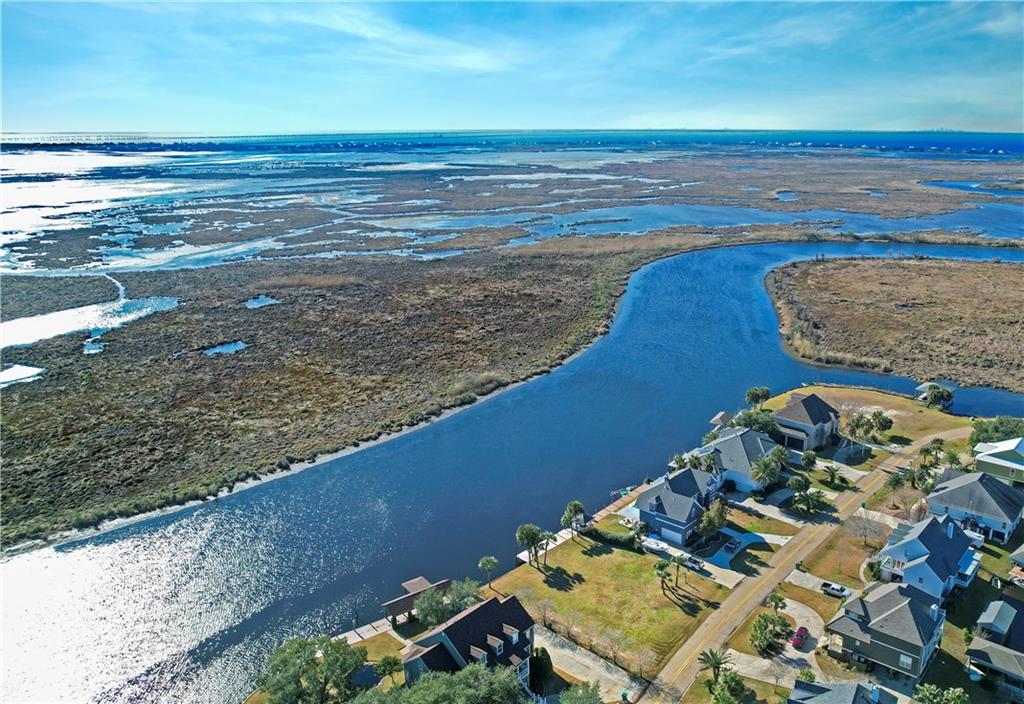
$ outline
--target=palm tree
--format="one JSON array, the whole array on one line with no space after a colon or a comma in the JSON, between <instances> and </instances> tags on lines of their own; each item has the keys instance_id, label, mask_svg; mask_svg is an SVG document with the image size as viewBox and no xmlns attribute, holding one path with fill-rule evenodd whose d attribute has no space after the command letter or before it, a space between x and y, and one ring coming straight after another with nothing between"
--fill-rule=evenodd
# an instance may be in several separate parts
<instances>
[{"instance_id":1,"label":"palm tree","mask_svg":"<svg viewBox=\"0 0 1024 704\"><path fill-rule=\"evenodd\" d=\"M922 462L920 463L923 465L931 465L934 461L937 452L936 448L931 445L927 445L921 449L920 453Z\"/></svg>"},{"instance_id":2,"label":"palm tree","mask_svg":"<svg viewBox=\"0 0 1024 704\"><path fill-rule=\"evenodd\" d=\"M691 469L697 470L702 468L702 458L695 453L694 453L687 456L687 466Z\"/></svg>"},{"instance_id":3,"label":"palm tree","mask_svg":"<svg viewBox=\"0 0 1024 704\"><path fill-rule=\"evenodd\" d=\"M665 582L668 577L668 568L670 564L668 560L660 559L654 565L654 569L656 574L660 580L663 593L665 589Z\"/></svg>"},{"instance_id":4,"label":"palm tree","mask_svg":"<svg viewBox=\"0 0 1024 704\"><path fill-rule=\"evenodd\" d=\"M549 544L556 538L555 534L549 531L542 531L541 533L539 546L542 545L544 552L544 567L546 567Z\"/></svg>"},{"instance_id":5,"label":"palm tree","mask_svg":"<svg viewBox=\"0 0 1024 704\"><path fill-rule=\"evenodd\" d=\"M703 457L703 465L702 469L710 474L718 475L720 470L720 469L716 461L714 453L709 453Z\"/></svg>"},{"instance_id":6,"label":"palm tree","mask_svg":"<svg viewBox=\"0 0 1024 704\"><path fill-rule=\"evenodd\" d=\"M886 479L884 486L890 490L890 496L894 499L896 491L903 486L906 480L905 476L901 472L897 471L889 474ZM894 509L896 506L893 501L891 505Z\"/></svg>"},{"instance_id":7,"label":"palm tree","mask_svg":"<svg viewBox=\"0 0 1024 704\"><path fill-rule=\"evenodd\" d=\"M772 609L777 614L780 610L785 609L785 598L776 592L772 592L765 600L765 606Z\"/></svg>"},{"instance_id":8,"label":"palm tree","mask_svg":"<svg viewBox=\"0 0 1024 704\"><path fill-rule=\"evenodd\" d=\"M563 527L569 527L571 534L585 515L585 510L583 504L578 500L572 500L567 505L563 514L562 521Z\"/></svg>"},{"instance_id":9,"label":"palm tree","mask_svg":"<svg viewBox=\"0 0 1024 704\"><path fill-rule=\"evenodd\" d=\"M785 468L788 461L788 452L781 446L776 445L768 454L769 459L781 470Z\"/></svg>"},{"instance_id":10,"label":"palm tree","mask_svg":"<svg viewBox=\"0 0 1024 704\"><path fill-rule=\"evenodd\" d=\"M717 683L722 670L732 662L731 656L726 651L713 649L702 651L697 658L700 665L700 671L710 671L713 682Z\"/></svg>"},{"instance_id":11,"label":"palm tree","mask_svg":"<svg viewBox=\"0 0 1024 704\"><path fill-rule=\"evenodd\" d=\"M402 661L397 657L393 655L385 655L377 662L372 665L373 672L376 676L381 678L387 675L391 680L392 687L395 685L395 675L403 670Z\"/></svg>"},{"instance_id":12,"label":"palm tree","mask_svg":"<svg viewBox=\"0 0 1024 704\"><path fill-rule=\"evenodd\" d=\"M531 564L535 559L537 555L537 548L541 541L542 530L534 524L523 524L518 527L516 531L516 540L519 545L526 548L528 552L528 560Z\"/></svg>"},{"instance_id":13,"label":"palm tree","mask_svg":"<svg viewBox=\"0 0 1024 704\"><path fill-rule=\"evenodd\" d=\"M952 450L946 450L944 454L944 461L947 467L952 470L958 470L962 468L962 463L958 454Z\"/></svg>"},{"instance_id":14,"label":"palm tree","mask_svg":"<svg viewBox=\"0 0 1024 704\"><path fill-rule=\"evenodd\" d=\"M767 456L758 459L751 468L750 473L751 478L757 483L765 487L769 486L778 480L780 473L778 466Z\"/></svg>"},{"instance_id":15,"label":"palm tree","mask_svg":"<svg viewBox=\"0 0 1024 704\"><path fill-rule=\"evenodd\" d=\"M674 469L677 470L681 469L685 467L687 462L687 458L680 454L675 454L670 462L670 466Z\"/></svg>"},{"instance_id":16,"label":"palm tree","mask_svg":"<svg viewBox=\"0 0 1024 704\"><path fill-rule=\"evenodd\" d=\"M478 563L478 568L483 571L484 571L487 577L488 587L491 588L491 573L498 568L499 563L496 557L487 555L481 558Z\"/></svg>"},{"instance_id":17,"label":"palm tree","mask_svg":"<svg viewBox=\"0 0 1024 704\"><path fill-rule=\"evenodd\" d=\"M837 484L840 473L839 467L833 464L829 464L824 467L824 471L827 477L829 484L833 486Z\"/></svg>"},{"instance_id":18,"label":"palm tree","mask_svg":"<svg viewBox=\"0 0 1024 704\"><path fill-rule=\"evenodd\" d=\"M681 555L676 555L671 560L675 568L675 579L674 583L677 588L678 586L678 578L680 571L680 566L685 565L685 558ZM688 583L688 573L684 570L684 582Z\"/></svg>"}]
</instances>

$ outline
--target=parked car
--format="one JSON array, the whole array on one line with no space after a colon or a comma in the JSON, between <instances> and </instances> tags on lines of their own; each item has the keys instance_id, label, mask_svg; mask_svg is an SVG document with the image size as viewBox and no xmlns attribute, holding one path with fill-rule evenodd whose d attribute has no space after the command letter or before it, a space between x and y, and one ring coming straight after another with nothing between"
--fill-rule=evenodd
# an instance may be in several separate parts
<instances>
[{"instance_id":1,"label":"parked car","mask_svg":"<svg viewBox=\"0 0 1024 704\"><path fill-rule=\"evenodd\" d=\"M796 648L800 648L805 644L809 634L809 632L807 628L803 626L799 626L791 637L789 642Z\"/></svg>"},{"instance_id":2,"label":"parked car","mask_svg":"<svg viewBox=\"0 0 1024 704\"><path fill-rule=\"evenodd\" d=\"M732 539L726 544L724 549L728 553L732 553L736 551L740 547L741 543L739 539Z\"/></svg>"},{"instance_id":3,"label":"parked car","mask_svg":"<svg viewBox=\"0 0 1024 704\"><path fill-rule=\"evenodd\" d=\"M821 586L821 590L824 594L840 598L852 596L852 591L848 588L839 584L828 582L824 582Z\"/></svg>"},{"instance_id":4,"label":"parked car","mask_svg":"<svg viewBox=\"0 0 1024 704\"><path fill-rule=\"evenodd\" d=\"M703 569L704 564L702 560L691 555L687 555L683 562L683 566L690 569L695 571L699 571Z\"/></svg>"}]
</instances>

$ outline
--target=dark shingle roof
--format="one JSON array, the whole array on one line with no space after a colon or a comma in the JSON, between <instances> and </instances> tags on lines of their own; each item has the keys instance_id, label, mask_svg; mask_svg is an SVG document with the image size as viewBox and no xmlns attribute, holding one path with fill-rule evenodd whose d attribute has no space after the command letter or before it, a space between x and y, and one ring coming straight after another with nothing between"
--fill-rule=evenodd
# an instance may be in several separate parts
<instances>
[{"instance_id":1,"label":"dark shingle roof","mask_svg":"<svg viewBox=\"0 0 1024 704\"><path fill-rule=\"evenodd\" d=\"M713 453L717 464L723 471L735 471L749 475L751 468L755 462L778 445L766 435L758 431L740 427L724 430L717 439L699 449L698 453L702 455Z\"/></svg>"},{"instance_id":2,"label":"dark shingle roof","mask_svg":"<svg viewBox=\"0 0 1024 704\"><path fill-rule=\"evenodd\" d=\"M825 401L815 394L806 395L800 394L792 394L784 407L776 411L773 415L777 418L808 425L817 425L831 421L833 417L839 417L839 412Z\"/></svg>"},{"instance_id":3,"label":"dark shingle roof","mask_svg":"<svg viewBox=\"0 0 1024 704\"><path fill-rule=\"evenodd\" d=\"M928 501L937 501L946 506L957 508L979 516L989 517L1002 522L1013 523L1021 514L1024 504L1024 494L983 471L965 474L938 484L928 497Z\"/></svg>"},{"instance_id":4,"label":"dark shingle roof","mask_svg":"<svg viewBox=\"0 0 1024 704\"><path fill-rule=\"evenodd\" d=\"M422 644L442 632L466 664L477 660L473 652L486 651L488 664L510 665L515 657L520 661L529 657L529 642L521 635L535 623L515 596L509 596L503 600L493 597L465 610L418 639L413 645L425 648L431 648ZM498 656L488 643L488 636L499 638L503 641L503 652ZM510 626L521 634L517 644L512 644L511 635L504 626ZM414 646L407 655L406 660L412 659L418 654Z\"/></svg>"},{"instance_id":5,"label":"dark shingle roof","mask_svg":"<svg viewBox=\"0 0 1024 704\"><path fill-rule=\"evenodd\" d=\"M871 641L871 633L881 633L919 647L930 641L935 631L935 622L931 613L931 606L940 604L938 599L915 587L905 584L887 583L868 590L860 597L847 602L840 613L827 626L829 631L851 636L863 641Z\"/></svg>"},{"instance_id":6,"label":"dark shingle roof","mask_svg":"<svg viewBox=\"0 0 1024 704\"><path fill-rule=\"evenodd\" d=\"M451 655L443 643L438 642L419 653L419 656L430 671L435 672L441 671L455 673L461 668Z\"/></svg>"},{"instance_id":7,"label":"dark shingle roof","mask_svg":"<svg viewBox=\"0 0 1024 704\"><path fill-rule=\"evenodd\" d=\"M1015 612L1014 617L1007 629L1005 640L1001 643L980 637L974 637L967 649L967 655L971 658L991 665L1002 671L1013 674L1019 678L1024 678L1024 603L1005 596L1000 600Z\"/></svg>"},{"instance_id":8,"label":"dark shingle roof","mask_svg":"<svg viewBox=\"0 0 1024 704\"><path fill-rule=\"evenodd\" d=\"M695 508L699 507L708 490L709 485L712 478L710 474L701 470L686 468L673 474L666 480L658 481L638 496L635 504L637 508L666 516L685 523Z\"/></svg>"},{"instance_id":9,"label":"dark shingle roof","mask_svg":"<svg viewBox=\"0 0 1024 704\"><path fill-rule=\"evenodd\" d=\"M915 560L924 559L936 576L943 581L958 574L960 561L971 547L971 538L947 516L938 517L930 517L915 524L901 524L890 534L887 545L880 553L883 557L889 556L909 564ZM915 551L914 541L920 542L926 552L924 555ZM951 525L952 537L947 534Z\"/></svg>"}]
</instances>

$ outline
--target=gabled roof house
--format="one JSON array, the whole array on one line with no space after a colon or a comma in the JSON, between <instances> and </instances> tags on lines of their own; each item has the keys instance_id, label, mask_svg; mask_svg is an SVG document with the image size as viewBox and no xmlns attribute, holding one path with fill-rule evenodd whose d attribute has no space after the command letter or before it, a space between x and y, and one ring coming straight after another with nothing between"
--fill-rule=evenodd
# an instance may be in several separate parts
<instances>
[{"instance_id":1,"label":"gabled roof house","mask_svg":"<svg viewBox=\"0 0 1024 704\"><path fill-rule=\"evenodd\" d=\"M861 597L846 602L842 611L826 625L829 653L836 657L867 669L870 663L883 666L893 672L905 674L915 679L921 676L933 656L941 638L946 612L939 607L939 599L913 586L905 584L880 584L866 590Z\"/></svg>"},{"instance_id":2,"label":"gabled roof house","mask_svg":"<svg viewBox=\"0 0 1024 704\"><path fill-rule=\"evenodd\" d=\"M638 495L635 505L639 513L639 520L647 524L649 529L657 533L666 541L680 545L685 544L695 529L703 511L717 495L722 481L720 476L697 469L685 468L654 481L648 488Z\"/></svg>"},{"instance_id":3,"label":"gabled roof house","mask_svg":"<svg viewBox=\"0 0 1024 704\"><path fill-rule=\"evenodd\" d=\"M1024 493L984 472L973 472L960 475L938 484L927 498L928 511L933 515L950 517L966 530L970 530L984 534L988 540L1003 544L1019 525L1024 507Z\"/></svg>"},{"instance_id":4,"label":"gabled roof house","mask_svg":"<svg viewBox=\"0 0 1024 704\"><path fill-rule=\"evenodd\" d=\"M762 484L753 480L749 472L756 461L770 452L777 444L764 433L743 427L731 427L721 431L718 438L692 452L702 457L712 455L724 481L733 481L739 491L750 492L764 488Z\"/></svg>"},{"instance_id":5,"label":"gabled roof house","mask_svg":"<svg viewBox=\"0 0 1024 704\"><path fill-rule=\"evenodd\" d=\"M437 671L455 672L475 662L491 666L497 665L515 667L525 688L529 680L529 658L532 653L534 621L514 595L502 599L494 597L468 608L424 635L402 650L403 666L407 683L413 683L426 672Z\"/></svg>"},{"instance_id":6,"label":"gabled roof house","mask_svg":"<svg viewBox=\"0 0 1024 704\"><path fill-rule=\"evenodd\" d=\"M1024 701L1024 603L1004 596L999 600L991 602L979 618L976 629L976 634L967 647L968 669L994 682L1002 694L1012 701Z\"/></svg>"},{"instance_id":7,"label":"gabled roof house","mask_svg":"<svg viewBox=\"0 0 1024 704\"><path fill-rule=\"evenodd\" d=\"M782 408L774 412L773 416L779 427L783 443L786 447L800 451L815 450L833 443L840 433L840 413L816 394L793 393Z\"/></svg>"},{"instance_id":8,"label":"gabled roof house","mask_svg":"<svg viewBox=\"0 0 1024 704\"><path fill-rule=\"evenodd\" d=\"M930 516L923 521L913 524L902 524L893 530L888 539L887 545L879 553L880 564L883 580L893 582L903 582L927 593L940 600L956 586L966 588L973 580L978 570L981 557L971 546L971 538L949 517Z\"/></svg>"},{"instance_id":9,"label":"gabled roof house","mask_svg":"<svg viewBox=\"0 0 1024 704\"><path fill-rule=\"evenodd\" d=\"M890 692L883 690L879 686L852 682L812 683L797 679L786 704L894 704L898 701L897 697Z\"/></svg>"},{"instance_id":10,"label":"gabled roof house","mask_svg":"<svg viewBox=\"0 0 1024 704\"><path fill-rule=\"evenodd\" d=\"M1024 484L1024 437L1020 437L993 443L978 443L974 449L975 453L976 469L992 475L1004 482L1016 487Z\"/></svg>"}]
</instances>

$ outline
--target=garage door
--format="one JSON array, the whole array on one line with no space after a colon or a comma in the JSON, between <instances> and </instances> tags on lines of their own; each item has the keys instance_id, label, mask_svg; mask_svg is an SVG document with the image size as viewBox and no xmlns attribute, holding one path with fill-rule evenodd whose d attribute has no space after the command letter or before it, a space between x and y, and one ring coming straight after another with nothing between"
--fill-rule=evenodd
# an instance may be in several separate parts
<instances>
[{"instance_id":1,"label":"garage door","mask_svg":"<svg viewBox=\"0 0 1024 704\"><path fill-rule=\"evenodd\" d=\"M661 527L661 534L664 539L678 544L682 544L683 540L683 536L680 532L669 530Z\"/></svg>"}]
</instances>

